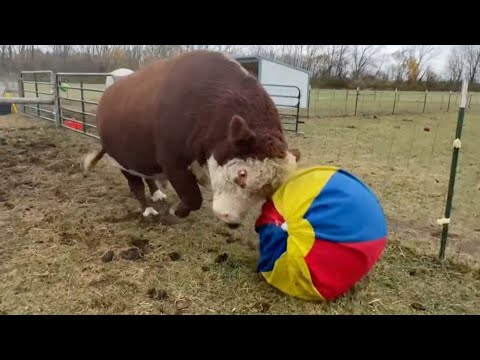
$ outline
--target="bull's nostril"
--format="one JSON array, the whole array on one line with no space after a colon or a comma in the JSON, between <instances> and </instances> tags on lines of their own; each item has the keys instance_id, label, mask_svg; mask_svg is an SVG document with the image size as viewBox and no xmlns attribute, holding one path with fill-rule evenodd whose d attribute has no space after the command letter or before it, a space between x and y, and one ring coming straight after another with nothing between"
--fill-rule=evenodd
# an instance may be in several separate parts
<instances>
[{"instance_id":1,"label":"bull's nostril","mask_svg":"<svg viewBox=\"0 0 480 360\"><path fill-rule=\"evenodd\" d=\"M227 224L227 226L231 229L236 229L241 225L239 224Z\"/></svg>"}]
</instances>

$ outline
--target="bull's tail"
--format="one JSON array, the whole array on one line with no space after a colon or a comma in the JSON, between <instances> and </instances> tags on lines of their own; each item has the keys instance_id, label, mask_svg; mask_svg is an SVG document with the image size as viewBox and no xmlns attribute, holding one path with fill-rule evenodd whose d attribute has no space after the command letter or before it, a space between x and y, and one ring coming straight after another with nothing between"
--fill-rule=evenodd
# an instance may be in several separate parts
<instances>
[{"instance_id":1,"label":"bull's tail","mask_svg":"<svg viewBox=\"0 0 480 360\"><path fill-rule=\"evenodd\" d=\"M88 154L87 154L84 160L84 173L85 173L89 172L104 155L106 152L103 148L99 150Z\"/></svg>"}]
</instances>

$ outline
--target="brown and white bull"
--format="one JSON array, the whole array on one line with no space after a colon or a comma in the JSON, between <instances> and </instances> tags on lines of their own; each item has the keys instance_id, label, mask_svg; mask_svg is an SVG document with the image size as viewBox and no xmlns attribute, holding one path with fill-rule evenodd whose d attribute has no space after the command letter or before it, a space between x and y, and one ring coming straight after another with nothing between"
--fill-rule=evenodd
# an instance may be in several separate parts
<instances>
[{"instance_id":1,"label":"brown and white bull","mask_svg":"<svg viewBox=\"0 0 480 360\"><path fill-rule=\"evenodd\" d=\"M156 61L122 78L106 89L96 112L96 123L102 146L101 150L86 156L84 165L87 172L106 153L121 170L127 180L131 191L139 202L144 216L157 214L150 201L164 200L167 196L159 189L169 181L180 199L180 203L169 210L181 219L201 207L203 199L198 184L213 191L213 212L219 219L233 227L240 224L249 210L274 192L291 170L295 169L300 152L296 149L289 151L277 110L271 98L260 83L237 62L222 53L203 51L195 51ZM143 178L149 187L151 199L146 197Z\"/></svg>"}]
</instances>

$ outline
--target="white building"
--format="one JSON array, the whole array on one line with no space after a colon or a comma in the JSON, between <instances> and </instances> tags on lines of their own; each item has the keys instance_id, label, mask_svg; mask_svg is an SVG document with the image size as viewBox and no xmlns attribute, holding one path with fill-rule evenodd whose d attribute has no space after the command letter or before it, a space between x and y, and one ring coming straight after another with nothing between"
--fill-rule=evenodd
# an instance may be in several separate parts
<instances>
[{"instance_id":1,"label":"white building","mask_svg":"<svg viewBox=\"0 0 480 360\"><path fill-rule=\"evenodd\" d=\"M300 89L300 108L305 110L308 106L310 91L310 84L311 74L309 71L277 61L263 58L258 56L241 56L235 58L240 64L257 78L271 96L277 107L288 107L297 106L299 91Z\"/></svg>"}]
</instances>

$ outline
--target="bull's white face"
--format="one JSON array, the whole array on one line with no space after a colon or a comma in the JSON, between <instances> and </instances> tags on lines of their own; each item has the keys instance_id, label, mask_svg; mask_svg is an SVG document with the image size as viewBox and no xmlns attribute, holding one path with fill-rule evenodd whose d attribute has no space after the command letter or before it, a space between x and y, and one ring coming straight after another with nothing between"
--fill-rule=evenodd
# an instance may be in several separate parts
<instances>
[{"instance_id":1,"label":"bull's white face","mask_svg":"<svg viewBox=\"0 0 480 360\"><path fill-rule=\"evenodd\" d=\"M262 161L250 159L244 160L236 159L232 159L222 166L219 165L213 156L208 159L208 167L213 193L213 201L212 210L217 217L224 222L230 225L239 225L243 220L249 210L258 205L271 195L281 185L288 173L296 168L296 157L288 151L286 159L266 159Z\"/></svg>"}]
</instances>

